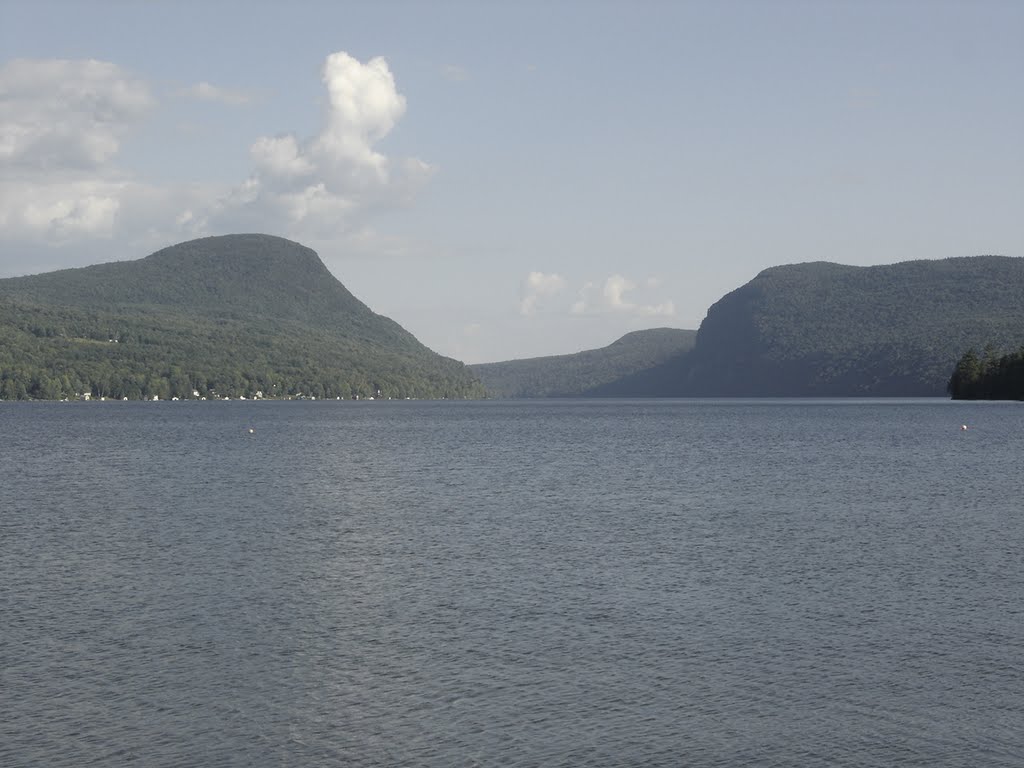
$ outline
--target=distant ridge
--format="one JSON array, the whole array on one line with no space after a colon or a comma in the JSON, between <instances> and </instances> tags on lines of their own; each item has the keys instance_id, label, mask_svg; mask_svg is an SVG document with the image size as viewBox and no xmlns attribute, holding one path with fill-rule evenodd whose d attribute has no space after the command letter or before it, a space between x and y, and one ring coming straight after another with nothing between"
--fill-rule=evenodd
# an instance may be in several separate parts
<instances>
[{"instance_id":1,"label":"distant ridge","mask_svg":"<svg viewBox=\"0 0 1024 768\"><path fill-rule=\"evenodd\" d=\"M611 365L618 344L629 350L632 334L604 349L570 355L472 366L493 394L517 397L574 396L635 397L767 397L944 396L956 363L968 349L1013 352L1024 346L1024 259L1004 256L976 256L862 267L819 262L777 266L765 270L712 305L696 334L676 337L679 348L660 347L657 353ZM639 332L641 339L654 340L653 334L669 330Z\"/></svg>"},{"instance_id":2,"label":"distant ridge","mask_svg":"<svg viewBox=\"0 0 1024 768\"><path fill-rule=\"evenodd\" d=\"M617 382L635 378L692 348L697 331L668 328L657 328L628 333L606 347L570 354L473 365L471 369L481 380L491 396L515 398L536 397L610 396L618 395Z\"/></svg>"},{"instance_id":3,"label":"distant ridge","mask_svg":"<svg viewBox=\"0 0 1024 768\"><path fill-rule=\"evenodd\" d=\"M0 395L3 399L72 397L83 394L132 398L253 395L337 397L478 397L484 391L464 365L433 353L393 320L375 313L351 294L329 271L314 251L293 241L262 234L240 234L197 239L165 248L141 259L0 280Z\"/></svg>"}]
</instances>

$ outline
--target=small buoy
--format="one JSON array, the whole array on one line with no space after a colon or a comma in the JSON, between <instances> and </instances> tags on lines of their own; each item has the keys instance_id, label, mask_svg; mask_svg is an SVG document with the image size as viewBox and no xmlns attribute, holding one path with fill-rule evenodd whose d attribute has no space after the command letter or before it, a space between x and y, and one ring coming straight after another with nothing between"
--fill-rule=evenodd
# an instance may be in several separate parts
<instances>
[{"instance_id":1,"label":"small buoy","mask_svg":"<svg viewBox=\"0 0 1024 768\"><path fill-rule=\"evenodd\" d=\"M966 431L968 428L969 427L965 424L963 425L961 425L961 431Z\"/></svg>"},{"instance_id":2,"label":"small buoy","mask_svg":"<svg viewBox=\"0 0 1024 768\"><path fill-rule=\"evenodd\" d=\"M249 428L248 431L251 434L255 433L253 428Z\"/></svg>"}]
</instances>

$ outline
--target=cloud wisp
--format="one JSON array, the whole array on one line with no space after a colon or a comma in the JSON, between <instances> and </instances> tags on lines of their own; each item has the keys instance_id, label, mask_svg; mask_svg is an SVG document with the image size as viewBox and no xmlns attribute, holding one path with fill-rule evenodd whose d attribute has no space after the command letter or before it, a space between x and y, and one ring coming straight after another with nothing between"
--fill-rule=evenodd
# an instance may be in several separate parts
<instances>
[{"instance_id":1,"label":"cloud wisp","mask_svg":"<svg viewBox=\"0 0 1024 768\"><path fill-rule=\"evenodd\" d=\"M470 74L466 69L458 65L452 64L443 64L440 69L442 76L447 80L454 82L465 82L470 80Z\"/></svg>"},{"instance_id":2,"label":"cloud wisp","mask_svg":"<svg viewBox=\"0 0 1024 768\"><path fill-rule=\"evenodd\" d=\"M563 313L578 316L617 315L637 317L671 317L675 315L675 304L670 300L653 303L647 303L631 298L635 292L646 294L660 287L661 280L653 277L646 279L641 286L620 274L613 274L599 284L592 281L586 281L576 293L576 299L571 305L559 304L556 298L565 292L567 280L559 274L536 271L529 273L522 282L520 290L519 314L529 316L541 311Z\"/></svg>"},{"instance_id":3,"label":"cloud wisp","mask_svg":"<svg viewBox=\"0 0 1024 768\"><path fill-rule=\"evenodd\" d=\"M253 103L256 99L255 92L242 89L235 89L216 86L206 81L202 81L182 90L180 94L203 102L216 103L231 106L243 106Z\"/></svg>"},{"instance_id":4,"label":"cloud wisp","mask_svg":"<svg viewBox=\"0 0 1024 768\"><path fill-rule=\"evenodd\" d=\"M619 274L614 274L606 278L600 289L592 282L585 283L571 309L572 313L578 315L587 315L617 313L641 317L670 317L675 315L675 306L671 300L658 303L641 303L630 300L627 294L634 292L639 287L633 281ZM661 282L655 278L650 278L645 282L648 288L657 287Z\"/></svg>"},{"instance_id":5,"label":"cloud wisp","mask_svg":"<svg viewBox=\"0 0 1024 768\"><path fill-rule=\"evenodd\" d=\"M549 299L562 291L565 285L565 280L558 274L535 271L528 274L522 285L519 309L521 315L528 316L533 314L544 307Z\"/></svg>"}]
</instances>

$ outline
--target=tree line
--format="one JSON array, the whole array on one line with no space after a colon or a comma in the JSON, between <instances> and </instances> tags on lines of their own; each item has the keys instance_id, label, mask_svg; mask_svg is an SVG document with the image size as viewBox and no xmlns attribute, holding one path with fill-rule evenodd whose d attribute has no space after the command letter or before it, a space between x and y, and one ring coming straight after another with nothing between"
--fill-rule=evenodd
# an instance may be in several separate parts
<instances>
[{"instance_id":1,"label":"tree line","mask_svg":"<svg viewBox=\"0 0 1024 768\"><path fill-rule=\"evenodd\" d=\"M251 397L261 391L265 397L368 398L460 399L484 396L484 389L461 364L430 353L361 344L324 330L280 323L265 328L242 322L152 314L131 316L95 313L69 308L32 309L0 303L0 400L61 400L84 396L120 399Z\"/></svg>"},{"instance_id":2,"label":"tree line","mask_svg":"<svg viewBox=\"0 0 1024 768\"><path fill-rule=\"evenodd\" d=\"M999 355L993 346L987 346L980 355L974 348L970 349L959 359L948 383L948 391L953 399L974 400L1024 400L1024 346L1016 352Z\"/></svg>"}]
</instances>

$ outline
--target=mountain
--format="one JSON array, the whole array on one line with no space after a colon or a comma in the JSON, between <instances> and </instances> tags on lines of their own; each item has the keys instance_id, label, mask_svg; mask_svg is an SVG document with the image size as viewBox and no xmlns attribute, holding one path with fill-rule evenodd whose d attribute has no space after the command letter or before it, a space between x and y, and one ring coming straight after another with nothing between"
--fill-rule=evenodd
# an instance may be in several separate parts
<instances>
[{"instance_id":1,"label":"mountain","mask_svg":"<svg viewBox=\"0 0 1024 768\"><path fill-rule=\"evenodd\" d=\"M617 383L624 380L632 382L626 394L635 394L642 386L638 381L644 372L655 368L689 350L694 344L696 331L667 328L659 328L629 333L606 347L572 354L524 359L475 365L471 366L473 373L479 377L491 396L512 397L614 396L618 394Z\"/></svg>"},{"instance_id":2,"label":"mountain","mask_svg":"<svg viewBox=\"0 0 1024 768\"><path fill-rule=\"evenodd\" d=\"M1019 350L1024 343L1024 259L996 256L981 256L864 267L818 262L771 267L713 304L697 332L661 329L630 334L607 348L569 355L472 366L490 392L502 396L714 397L903 396L943 396L958 360L968 349Z\"/></svg>"},{"instance_id":3,"label":"mountain","mask_svg":"<svg viewBox=\"0 0 1024 768\"><path fill-rule=\"evenodd\" d=\"M130 398L202 395L237 396L263 392L269 396L477 397L484 391L464 364L433 353L395 322L368 309L330 273L314 251L292 241L257 233L204 238L174 245L136 261L116 262L0 281L0 398L53 398L89 392L93 395Z\"/></svg>"},{"instance_id":4,"label":"mountain","mask_svg":"<svg viewBox=\"0 0 1024 768\"><path fill-rule=\"evenodd\" d=\"M772 267L712 305L699 329L695 348L676 369L674 382L663 382L674 394L690 396L942 396L957 361L966 350L990 345L1003 350L1018 349L1024 341L1024 259L994 255L929 261L913 261L884 266L858 267L821 262Z\"/></svg>"}]
</instances>

